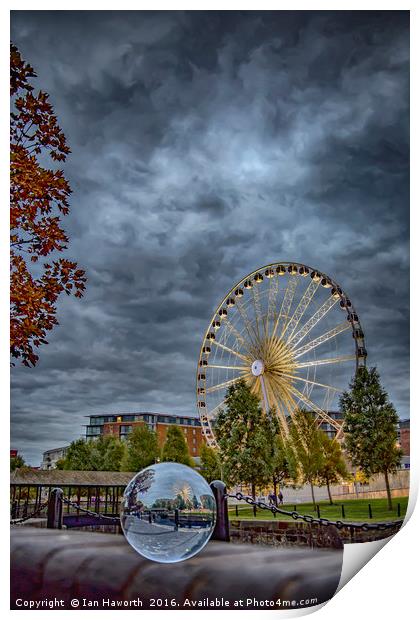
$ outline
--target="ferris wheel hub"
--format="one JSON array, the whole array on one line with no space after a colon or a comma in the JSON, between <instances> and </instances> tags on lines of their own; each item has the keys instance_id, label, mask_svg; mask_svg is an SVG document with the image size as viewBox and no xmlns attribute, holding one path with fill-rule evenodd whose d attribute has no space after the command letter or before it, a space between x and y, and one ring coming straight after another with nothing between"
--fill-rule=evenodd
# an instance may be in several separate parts
<instances>
[{"instance_id":1,"label":"ferris wheel hub","mask_svg":"<svg viewBox=\"0 0 420 620\"><path fill-rule=\"evenodd\" d=\"M264 363L262 360L258 359L253 362L251 366L251 370L253 375L255 376L259 376L263 374L264 372Z\"/></svg>"}]
</instances>

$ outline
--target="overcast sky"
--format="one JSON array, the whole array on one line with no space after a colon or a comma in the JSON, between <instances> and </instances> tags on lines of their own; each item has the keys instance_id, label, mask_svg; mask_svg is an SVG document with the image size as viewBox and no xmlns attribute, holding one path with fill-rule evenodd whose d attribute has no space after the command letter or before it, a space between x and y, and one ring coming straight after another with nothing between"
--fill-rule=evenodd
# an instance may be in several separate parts
<instances>
[{"instance_id":1,"label":"overcast sky","mask_svg":"<svg viewBox=\"0 0 420 620\"><path fill-rule=\"evenodd\" d=\"M60 324L49 337L36 368L12 368L12 444L32 465L39 465L44 450L65 445L83 434L86 414L149 410L195 414L195 373L202 337L217 303L237 280L262 265L284 259L313 265L337 280L352 298L365 331L369 365L376 365L400 417L409 417L409 129L408 124L409 12L75 12L12 12L12 40L37 72L36 86L48 92L72 152L63 168L73 190L70 215L63 222L71 241L67 255L87 271L88 283L84 299L61 299L58 314Z\"/></svg>"}]
</instances>

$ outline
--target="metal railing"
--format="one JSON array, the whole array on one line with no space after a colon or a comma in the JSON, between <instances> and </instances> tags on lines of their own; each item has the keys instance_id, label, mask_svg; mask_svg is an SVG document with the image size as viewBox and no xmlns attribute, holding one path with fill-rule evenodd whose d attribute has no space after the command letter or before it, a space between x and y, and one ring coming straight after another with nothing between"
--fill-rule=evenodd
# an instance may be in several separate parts
<instances>
[{"instance_id":1,"label":"metal railing","mask_svg":"<svg viewBox=\"0 0 420 620\"><path fill-rule=\"evenodd\" d=\"M86 485L66 485L61 487L66 497L79 506L78 510L71 505L66 505L64 509L66 514L78 514L82 508L111 516L119 516L121 503L125 487L120 485L106 485L102 486L85 484ZM11 511L11 520L20 519L39 510L38 516L46 517L46 504L49 500L51 492L58 485L33 484L29 485L21 484L11 484L10 489Z\"/></svg>"}]
</instances>

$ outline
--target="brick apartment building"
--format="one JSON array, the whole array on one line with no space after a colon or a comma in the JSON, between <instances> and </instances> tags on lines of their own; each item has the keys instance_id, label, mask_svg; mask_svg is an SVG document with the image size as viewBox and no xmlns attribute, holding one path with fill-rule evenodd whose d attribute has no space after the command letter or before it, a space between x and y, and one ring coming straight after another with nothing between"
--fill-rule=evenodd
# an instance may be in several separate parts
<instances>
[{"instance_id":1,"label":"brick apartment building","mask_svg":"<svg viewBox=\"0 0 420 620\"><path fill-rule=\"evenodd\" d=\"M127 436L136 426L147 425L149 428L157 433L158 444L161 448L165 442L168 429L172 425L177 425L183 432L188 448L190 456L195 457L199 456L201 446L204 440L199 419L192 416L180 416L172 414L147 412L137 412L135 413L107 414L97 414L89 416L89 423L86 427L86 439L90 439L98 437L101 435L112 435L124 440Z\"/></svg>"}]
</instances>

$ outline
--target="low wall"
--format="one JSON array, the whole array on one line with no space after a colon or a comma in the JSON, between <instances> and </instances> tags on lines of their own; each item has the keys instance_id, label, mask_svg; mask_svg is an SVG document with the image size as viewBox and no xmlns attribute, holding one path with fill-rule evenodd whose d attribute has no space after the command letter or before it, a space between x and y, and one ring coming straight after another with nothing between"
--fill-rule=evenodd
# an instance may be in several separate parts
<instances>
[{"instance_id":1,"label":"low wall","mask_svg":"<svg viewBox=\"0 0 420 620\"><path fill-rule=\"evenodd\" d=\"M365 499L386 498L387 496L386 490L358 490L358 493L336 494L332 494L332 498L338 501L342 500L359 499ZM392 489L391 494L392 498L405 497L409 496L409 488L400 488L398 489Z\"/></svg>"},{"instance_id":2,"label":"low wall","mask_svg":"<svg viewBox=\"0 0 420 620\"><path fill-rule=\"evenodd\" d=\"M232 542L237 542L286 547L299 546L314 548L330 548L343 549L343 544L338 531L334 526L321 526L318 524L310 524L303 522L273 520L230 520L230 537Z\"/></svg>"},{"instance_id":3,"label":"low wall","mask_svg":"<svg viewBox=\"0 0 420 620\"><path fill-rule=\"evenodd\" d=\"M256 545L236 544L212 541L196 556L184 562L173 564L162 564L149 561L138 554L129 546L124 537L93 533L16 527L11 530L11 609L27 609L32 601L33 608L90 609L114 609L118 607L132 609L180 608L189 609L196 607L204 609L222 608L273 609L292 606L309 607L327 601L334 595L340 579L343 553L342 549L312 549L296 548L284 549L262 548Z\"/></svg>"},{"instance_id":4,"label":"low wall","mask_svg":"<svg viewBox=\"0 0 420 620\"><path fill-rule=\"evenodd\" d=\"M400 525L385 531L376 530L364 531L345 528L338 529L334 526L322 526L315 523L311 524L297 521L245 520L230 520L230 536L232 542L250 543L263 545L288 547L297 546L316 548L343 548L343 543L369 542L386 538L393 535L400 529Z\"/></svg>"}]
</instances>

